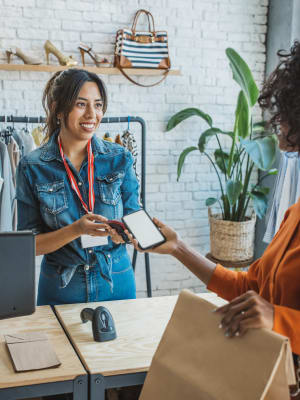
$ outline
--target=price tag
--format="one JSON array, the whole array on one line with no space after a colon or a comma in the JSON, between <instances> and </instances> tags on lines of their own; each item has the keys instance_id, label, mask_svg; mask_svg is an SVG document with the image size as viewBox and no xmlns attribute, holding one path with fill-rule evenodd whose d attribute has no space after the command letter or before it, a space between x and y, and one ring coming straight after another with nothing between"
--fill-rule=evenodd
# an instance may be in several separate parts
<instances>
[{"instance_id":1,"label":"price tag","mask_svg":"<svg viewBox=\"0 0 300 400\"><path fill-rule=\"evenodd\" d=\"M88 234L83 234L85 235L81 235L81 242L82 248L86 248L100 246L107 245L108 243L108 241L107 236L103 237L87 235Z\"/></svg>"}]
</instances>

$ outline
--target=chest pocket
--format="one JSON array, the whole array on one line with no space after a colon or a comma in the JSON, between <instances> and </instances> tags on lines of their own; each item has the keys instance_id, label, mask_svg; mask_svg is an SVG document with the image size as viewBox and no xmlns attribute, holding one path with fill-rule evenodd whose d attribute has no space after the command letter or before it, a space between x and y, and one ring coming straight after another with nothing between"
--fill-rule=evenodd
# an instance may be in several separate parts
<instances>
[{"instance_id":1,"label":"chest pocket","mask_svg":"<svg viewBox=\"0 0 300 400\"><path fill-rule=\"evenodd\" d=\"M96 177L97 183L99 187L100 195L101 199L104 203L112 205L116 205L119 201L121 197L121 191L120 187L122 183L124 175L124 172L114 173L109 175Z\"/></svg>"},{"instance_id":2,"label":"chest pocket","mask_svg":"<svg viewBox=\"0 0 300 400\"><path fill-rule=\"evenodd\" d=\"M42 209L47 212L53 214L58 214L64 210L68 207L64 183L64 181L56 181L51 183L39 184L36 185L37 189L38 197L40 201Z\"/></svg>"}]
</instances>

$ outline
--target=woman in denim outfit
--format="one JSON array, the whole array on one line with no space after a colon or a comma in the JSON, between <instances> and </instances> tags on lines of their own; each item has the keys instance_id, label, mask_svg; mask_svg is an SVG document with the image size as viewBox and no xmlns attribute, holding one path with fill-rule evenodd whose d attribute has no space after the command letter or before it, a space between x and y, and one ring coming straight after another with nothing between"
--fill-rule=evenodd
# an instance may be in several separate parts
<instances>
[{"instance_id":1,"label":"woman in denim outfit","mask_svg":"<svg viewBox=\"0 0 300 400\"><path fill-rule=\"evenodd\" d=\"M121 238L105 224L106 219L117 219L140 208L138 197L138 184L133 167L133 159L130 153L121 146L101 140L94 135L107 108L107 97L104 85L97 75L83 70L71 69L55 74L48 83L44 91L43 104L47 116L46 129L46 143L23 158L19 164L17 174L18 230L32 230L36 235L36 255L43 255L38 292L38 305L47 305L135 298L136 294L135 281L132 266L124 244ZM106 243L84 248L81 241L81 236L86 234L106 239ZM94 207L92 207L92 197L90 181L92 164L94 167ZM67 172L68 166L77 186L78 194L71 185L70 176ZM88 148L92 153L88 157Z\"/></svg>"}]
</instances>

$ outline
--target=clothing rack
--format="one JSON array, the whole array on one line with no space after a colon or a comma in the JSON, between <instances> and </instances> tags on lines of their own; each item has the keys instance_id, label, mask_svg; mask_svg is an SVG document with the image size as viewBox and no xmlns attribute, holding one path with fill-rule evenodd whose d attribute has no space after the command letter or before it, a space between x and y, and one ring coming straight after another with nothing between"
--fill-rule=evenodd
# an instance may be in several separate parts
<instances>
[{"instance_id":1,"label":"clothing rack","mask_svg":"<svg viewBox=\"0 0 300 400\"><path fill-rule=\"evenodd\" d=\"M146 124L144 118L138 117L129 116L127 117L104 117L101 122L101 124L126 123L130 124L133 123L138 123L141 128L141 180L141 202L144 208L146 208L146 190L145 192L146 184ZM11 116L0 116L0 122L8 123L12 123L14 126L14 123L37 124L45 123L45 118L40 116L38 117L28 117L26 116L22 117L10 115ZM148 297L152 297L151 279L150 270L150 261L148 253L144 253L146 278L147 292ZM136 261L137 257L137 252L135 249L133 253L132 264L135 272Z\"/></svg>"}]
</instances>

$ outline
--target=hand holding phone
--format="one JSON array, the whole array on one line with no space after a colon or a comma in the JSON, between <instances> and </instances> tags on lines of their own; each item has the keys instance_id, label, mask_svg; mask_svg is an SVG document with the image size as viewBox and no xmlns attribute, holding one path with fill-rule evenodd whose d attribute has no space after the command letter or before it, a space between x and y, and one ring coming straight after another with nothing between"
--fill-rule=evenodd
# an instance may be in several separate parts
<instances>
[{"instance_id":1,"label":"hand holding phone","mask_svg":"<svg viewBox=\"0 0 300 400\"><path fill-rule=\"evenodd\" d=\"M154 247L166 242L166 239L159 229L154 223L151 218L145 210L141 208L141 210L134 212L123 217L122 220L128 230L135 238L138 241L140 249L145 250Z\"/></svg>"}]
</instances>

